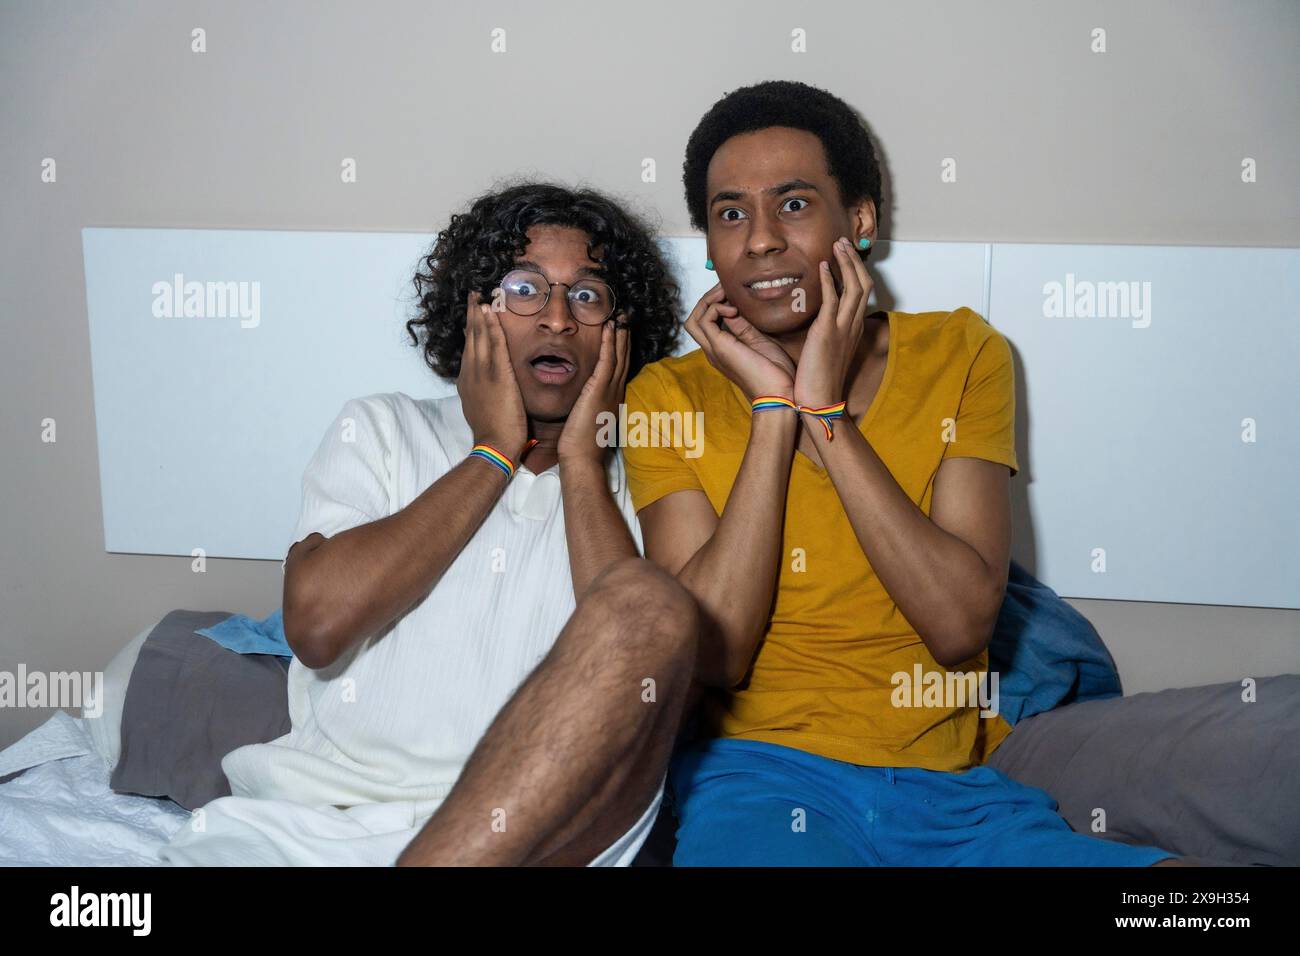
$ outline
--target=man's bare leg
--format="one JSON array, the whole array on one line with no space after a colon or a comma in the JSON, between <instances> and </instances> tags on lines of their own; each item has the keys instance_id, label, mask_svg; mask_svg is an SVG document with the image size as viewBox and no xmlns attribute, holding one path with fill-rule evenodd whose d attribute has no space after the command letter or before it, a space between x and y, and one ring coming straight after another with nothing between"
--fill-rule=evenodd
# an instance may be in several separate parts
<instances>
[{"instance_id":1,"label":"man's bare leg","mask_svg":"<svg viewBox=\"0 0 1300 956\"><path fill-rule=\"evenodd\" d=\"M684 710L694 668L699 625L699 611L691 595L663 569L641 558L628 558L610 567L590 585L550 652L504 706L475 749L448 797L398 859L397 865L584 865L631 827L649 805L661 781Z\"/></svg>"}]
</instances>

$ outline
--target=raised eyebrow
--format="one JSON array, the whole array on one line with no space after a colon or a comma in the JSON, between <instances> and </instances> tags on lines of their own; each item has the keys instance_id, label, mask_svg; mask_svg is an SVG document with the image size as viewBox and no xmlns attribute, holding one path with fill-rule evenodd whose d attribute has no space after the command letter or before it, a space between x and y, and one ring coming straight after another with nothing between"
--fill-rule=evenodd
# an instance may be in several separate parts
<instances>
[{"instance_id":1,"label":"raised eyebrow","mask_svg":"<svg viewBox=\"0 0 1300 956\"><path fill-rule=\"evenodd\" d=\"M818 188L813 184L807 181L800 179L793 179L779 184L765 191L770 195L778 196L791 191L798 190L810 190L814 192L819 192Z\"/></svg>"},{"instance_id":2,"label":"raised eyebrow","mask_svg":"<svg viewBox=\"0 0 1300 956\"><path fill-rule=\"evenodd\" d=\"M589 276L603 279L606 276L603 270L587 266L583 266L576 269L576 274L581 277ZM543 269L534 261L526 259L515 260L513 264L515 268L529 269L545 276Z\"/></svg>"},{"instance_id":3,"label":"raised eyebrow","mask_svg":"<svg viewBox=\"0 0 1300 956\"><path fill-rule=\"evenodd\" d=\"M818 188L810 182L800 179L794 179L783 182L764 190L766 194L774 196L782 195L788 192L801 189L819 192ZM721 201L734 201L743 200L747 194L739 191L731 190L726 190L716 193L710 203L710 207Z\"/></svg>"},{"instance_id":4,"label":"raised eyebrow","mask_svg":"<svg viewBox=\"0 0 1300 956\"><path fill-rule=\"evenodd\" d=\"M729 201L742 200L746 194L736 191L729 190L716 193L709 203L710 207L721 201Z\"/></svg>"}]
</instances>

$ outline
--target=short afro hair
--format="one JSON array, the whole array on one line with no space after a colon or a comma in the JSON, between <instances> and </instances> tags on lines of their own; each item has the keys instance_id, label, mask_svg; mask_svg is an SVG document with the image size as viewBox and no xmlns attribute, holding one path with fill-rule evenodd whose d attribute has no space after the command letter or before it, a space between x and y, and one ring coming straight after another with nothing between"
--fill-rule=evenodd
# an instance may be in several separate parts
<instances>
[{"instance_id":1,"label":"short afro hair","mask_svg":"<svg viewBox=\"0 0 1300 956\"><path fill-rule=\"evenodd\" d=\"M467 300L471 288L490 301L494 287L526 250L528 228L538 225L571 226L588 234L588 256L600 249L601 272L614 291L618 310L626 314L630 331L628 381L645 365L674 353L680 332L679 289L647 225L606 196L589 189L571 189L554 183L527 182L503 187L473 200L467 211L453 216L412 278L418 302L415 316L405 324L413 346L422 347L424 361L435 374L451 380L458 379L465 338Z\"/></svg>"},{"instance_id":2,"label":"short afro hair","mask_svg":"<svg viewBox=\"0 0 1300 956\"><path fill-rule=\"evenodd\" d=\"M766 81L730 92L711 107L693 131L687 144L683 173L685 196L692 226L705 233L708 229L707 168L718 148L735 135L779 126L809 131L820 139L828 160L829 173L837 182L843 202L848 206L870 197L880 215L882 204L882 178L874 147L862 120L847 103L824 90L796 81Z\"/></svg>"}]
</instances>

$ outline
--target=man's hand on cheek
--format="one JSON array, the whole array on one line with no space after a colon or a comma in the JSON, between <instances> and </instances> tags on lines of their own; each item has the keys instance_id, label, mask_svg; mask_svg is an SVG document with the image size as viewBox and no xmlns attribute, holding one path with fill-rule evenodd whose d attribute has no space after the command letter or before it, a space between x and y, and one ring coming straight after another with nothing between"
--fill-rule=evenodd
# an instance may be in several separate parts
<instances>
[{"instance_id":1,"label":"man's hand on cheek","mask_svg":"<svg viewBox=\"0 0 1300 956\"><path fill-rule=\"evenodd\" d=\"M512 363L505 334L498 315L472 290L468 296L464 346L457 386L466 420L470 426L475 443L488 444L517 464L528 440L528 423L522 396Z\"/></svg>"},{"instance_id":2,"label":"man's hand on cheek","mask_svg":"<svg viewBox=\"0 0 1300 956\"><path fill-rule=\"evenodd\" d=\"M791 397L794 384L794 364L784 350L740 315L739 309L726 301L720 283L701 298L685 322L685 329L700 346L710 363L739 387L750 401L760 395L779 395Z\"/></svg>"},{"instance_id":3,"label":"man's hand on cheek","mask_svg":"<svg viewBox=\"0 0 1300 956\"><path fill-rule=\"evenodd\" d=\"M807 333L796 376L794 400L800 405L823 407L845 400L848 374L864 331L864 317L872 282L860 259L845 240L834 245L834 254L839 263L843 292L838 294L829 264L822 263L820 269L822 301L817 315Z\"/></svg>"},{"instance_id":4,"label":"man's hand on cheek","mask_svg":"<svg viewBox=\"0 0 1300 956\"><path fill-rule=\"evenodd\" d=\"M613 319L602 325L600 355L595 369L583 386L578 398L568 415L557 446L557 453L561 461L591 460L602 465L612 443L618 439L617 428L611 429L608 422L618 420L617 408L624 396L630 356L630 330L621 322L616 326Z\"/></svg>"}]
</instances>

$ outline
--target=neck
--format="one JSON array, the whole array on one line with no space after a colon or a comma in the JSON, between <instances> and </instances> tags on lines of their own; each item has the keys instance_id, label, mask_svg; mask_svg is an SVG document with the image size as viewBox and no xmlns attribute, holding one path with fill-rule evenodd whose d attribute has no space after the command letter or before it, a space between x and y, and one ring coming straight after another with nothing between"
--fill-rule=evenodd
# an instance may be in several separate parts
<instances>
[{"instance_id":1,"label":"neck","mask_svg":"<svg viewBox=\"0 0 1300 956\"><path fill-rule=\"evenodd\" d=\"M805 343L809 326L807 325L788 333L780 334L771 336L797 366Z\"/></svg>"},{"instance_id":2,"label":"neck","mask_svg":"<svg viewBox=\"0 0 1300 956\"><path fill-rule=\"evenodd\" d=\"M558 442L564 426L563 422L540 421L529 417L529 436L538 440L538 444L524 455L520 464L526 464L529 470L535 473L540 473L558 462Z\"/></svg>"},{"instance_id":3,"label":"neck","mask_svg":"<svg viewBox=\"0 0 1300 956\"><path fill-rule=\"evenodd\" d=\"M845 384L845 399L851 390L868 358L876 351L879 338L888 321L884 312L866 316L864 331L848 369ZM772 337L798 367L810 325L805 325L799 329Z\"/></svg>"}]
</instances>

